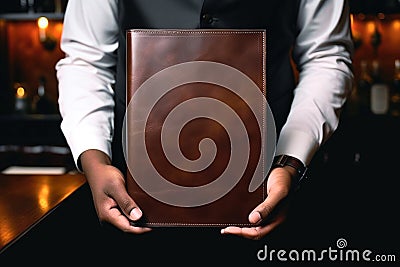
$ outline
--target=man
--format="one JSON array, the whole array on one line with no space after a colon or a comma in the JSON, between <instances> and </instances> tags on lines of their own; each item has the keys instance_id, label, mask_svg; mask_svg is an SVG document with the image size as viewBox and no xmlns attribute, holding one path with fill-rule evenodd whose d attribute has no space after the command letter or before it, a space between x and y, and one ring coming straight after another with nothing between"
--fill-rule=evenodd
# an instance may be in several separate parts
<instances>
[{"instance_id":1,"label":"man","mask_svg":"<svg viewBox=\"0 0 400 267\"><path fill-rule=\"evenodd\" d=\"M245 28L267 29L267 98L275 119L278 137L276 155L287 155L290 164L274 167L268 178L268 198L249 214L249 220L255 227L243 227L232 226L222 229L221 233L257 240L265 237L285 221L287 212L286 200L291 188L301 175L302 169L309 164L317 150L331 135L337 127L341 110L352 87L351 55L353 50L349 24L349 9L347 0L275 0L265 1L221 0L217 1L183 0L166 1L162 0L83 0L69 0L66 12L61 47L67 56L56 65L59 84L59 104L63 121L61 126L79 170L83 171L90 186L97 214L101 222L106 222L126 233L138 234L149 232L149 228L132 226L128 219L135 221L142 217L142 212L125 190L125 165L121 148L122 124L125 108L125 30L135 28ZM298 83L292 69L292 58L298 70Z\"/></svg>"}]
</instances>

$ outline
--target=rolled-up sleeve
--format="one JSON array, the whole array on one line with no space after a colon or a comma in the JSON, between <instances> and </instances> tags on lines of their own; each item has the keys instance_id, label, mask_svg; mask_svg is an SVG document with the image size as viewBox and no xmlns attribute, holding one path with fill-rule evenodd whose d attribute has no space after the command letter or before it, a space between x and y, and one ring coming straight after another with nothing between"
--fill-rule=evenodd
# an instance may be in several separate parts
<instances>
[{"instance_id":1,"label":"rolled-up sleeve","mask_svg":"<svg viewBox=\"0 0 400 267\"><path fill-rule=\"evenodd\" d=\"M103 151L111 157L111 145L113 134L113 125L114 95L113 86L115 79L116 51L118 47L118 34L116 1L108 0L102 0L101 4L96 0L70 0L66 9L61 40L61 48L65 55L56 65L59 95L58 102L62 119L61 128L69 146L76 164L81 153L89 149L97 149Z\"/></svg>"},{"instance_id":2,"label":"rolled-up sleeve","mask_svg":"<svg viewBox=\"0 0 400 267\"><path fill-rule=\"evenodd\" d=\"M301 0L298 18L298 35L293 51L293 57L299 71L299 81L294 93L294 98L290 113L278 139L276 154L288 154L299 158L304 164L308 165L317 150L332 134L337 128L342 108L352 88L353 77L352 68L352 60L353 46L349 21L349 7L346 0L327 1L323 0Z\"/></svg>"}]
</instances>

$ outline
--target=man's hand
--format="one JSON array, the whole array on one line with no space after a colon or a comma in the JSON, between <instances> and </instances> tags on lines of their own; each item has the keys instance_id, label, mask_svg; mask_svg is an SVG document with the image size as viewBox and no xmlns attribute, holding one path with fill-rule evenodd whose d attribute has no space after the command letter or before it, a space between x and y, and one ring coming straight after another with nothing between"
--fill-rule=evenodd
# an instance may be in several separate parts
<instances>
[{"instance_id":1,"label":"man's hand","mask_svg":"<svg viewBox=\"0 0 400 267\"><path fill-rule=\"evenodd\" d=\"M291 177L295 175L295 170L288 166L273 169L270 173L267 183L267 198L252 211L249 216L249 222L255 225L252 227L242 227L230 226L221 230L221 234L232 234L244 237L249 239L258 240L264 237L273 230L286 221L289 208L289 195L291 187L292 179Z\"/></svg>"},{"instance_id":2,"label":"man's hand","mask_svg":"<svg viewBox=\"0 0 400 267\"><path fill-rule=\"evenodd\" d=\"M82 153L80 160L81 160L82 168L91 189L94 205L100 222L107 222L125 232L139 234L147 232L151 230L150 228L138 227L132 226L129 220L136 221L140 219L143 214L132 198L128 194L126 190L124 176L116 167L112 166L109 157L102 152L97 150L89 150Z\"/></svg>"}]
</instances>

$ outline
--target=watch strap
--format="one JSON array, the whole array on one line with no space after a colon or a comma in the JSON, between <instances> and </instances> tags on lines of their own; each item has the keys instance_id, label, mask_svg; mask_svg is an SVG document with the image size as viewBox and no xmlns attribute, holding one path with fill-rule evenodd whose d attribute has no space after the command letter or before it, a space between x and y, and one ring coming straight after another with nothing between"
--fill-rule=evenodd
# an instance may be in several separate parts
<instances>
[{"instance_id":1,"label":"watch strap","mask_svg":"<svg viewBox=\"0 0 400 267\"><path fill-rule=\"evenodd\" d=\"M277 167L281 167L288 166L292 167L296 172L297 174L295 178L296 179L294 185L297 188L299 186L300 182L306 175L307 171L307 167L298 159L292 156L283 154L284 155L281 155L275 156L272 165L271 170Z\"/></svg>"}]
</instances>

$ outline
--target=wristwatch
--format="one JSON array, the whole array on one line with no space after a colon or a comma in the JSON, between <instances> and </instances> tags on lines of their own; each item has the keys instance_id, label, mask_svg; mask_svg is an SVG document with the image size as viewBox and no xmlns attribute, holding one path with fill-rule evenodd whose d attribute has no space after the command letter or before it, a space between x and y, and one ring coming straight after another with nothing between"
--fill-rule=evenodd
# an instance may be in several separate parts
<instances>
[{"instance_id":1,"label":"wristwatch","mask_svg":"<svg viewBox=\"0 0 400 267\"><path fill-rule=\"evenodd\" d=\"M307 171L307 167L298 159L292 156L286 155L285 154L281 155L275 156L271 167L271 170L277 167L280 167L289 166L295 169L297 174L294 178L295 180L293 184L294 187L297 188L299 187L300 183L301 180L306 177Z\"/></svg>"}]
</instances>

